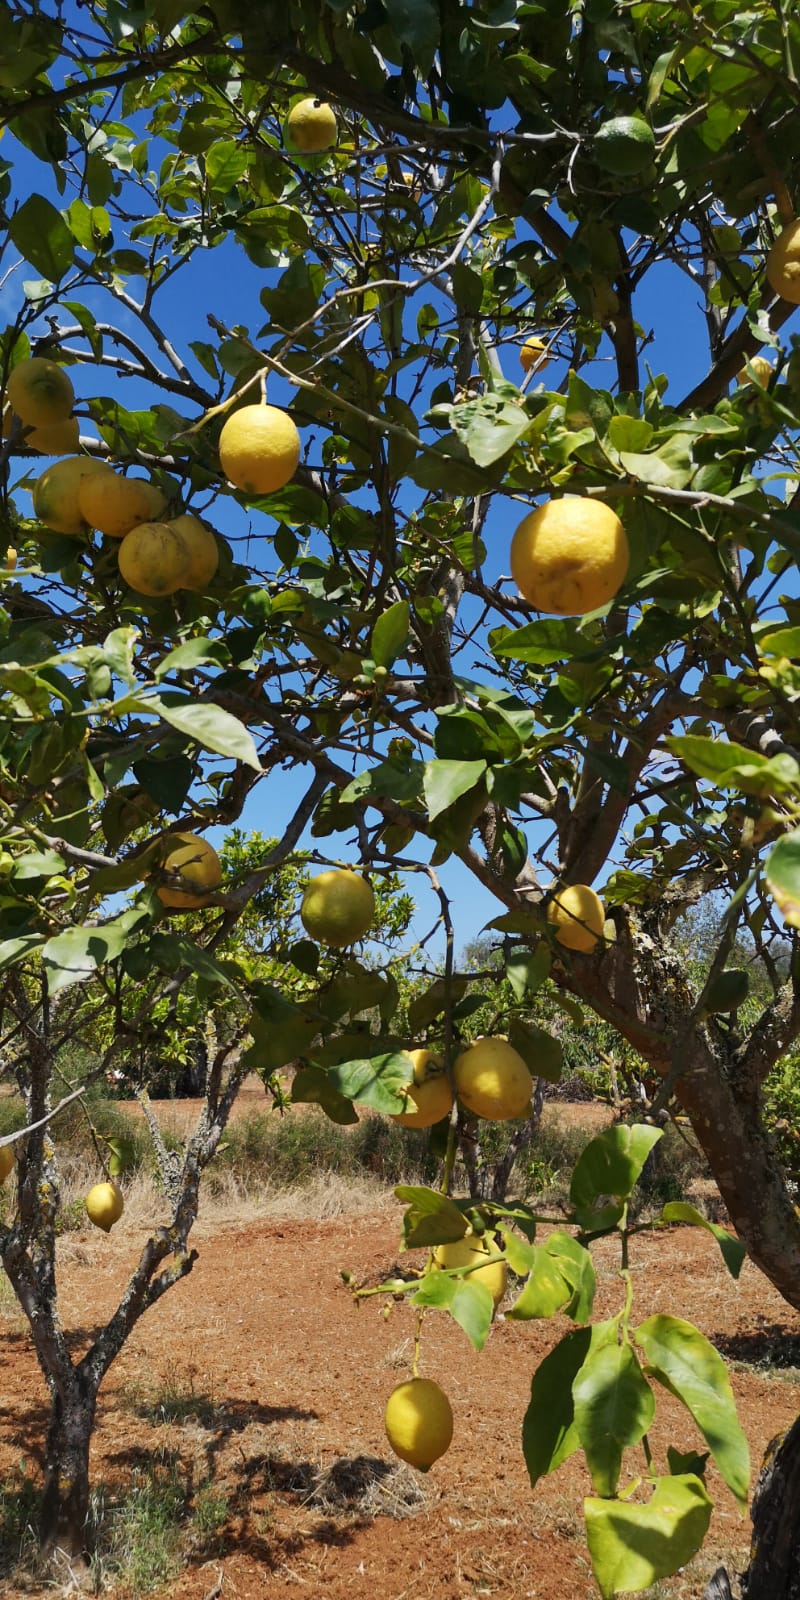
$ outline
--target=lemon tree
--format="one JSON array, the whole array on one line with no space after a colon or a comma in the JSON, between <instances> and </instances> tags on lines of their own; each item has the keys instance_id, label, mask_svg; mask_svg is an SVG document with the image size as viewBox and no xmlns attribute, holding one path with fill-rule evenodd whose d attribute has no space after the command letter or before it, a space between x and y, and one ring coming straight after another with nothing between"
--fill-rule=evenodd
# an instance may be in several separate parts
<instances>
[{"instance_id":1,"label":"lemon tree","mask_svg":"<svg viewBox=\"0 0 800 1600\"><path fill-rule=\"evenodd\" d=\"M471 1218L452 1181L482 1115L496 1120L511 1149L542 1082L559 1076L559 1042L539 1014L601 1017L644 1057L652 1119L680 1111L755 1262L792 1306L800 1305L800 1217L763 1117L772 1076L800 1031L793 946L800 917L797 591L800 365L796 339L798 17L758 0L742 18L714 1L593 7L458 0L255 7L238 0L195 8L154 0L129 8L86 0L81 67L67 20L25 0L0 18L1 188L8 235L0 349L5 534L0 613L0 1026L12 1044L35 1015L38 1042L8 1058L30 1125L6 1182L10 1211L24 1199L27 1235L3 1226L0 1253L59 1407L47 1440L42 1547L83 1552L91 1414L68 1348L41 1333L57 1323L57 1106L61 1013L91 1018L98 1070L135 1074L158 1055L177 1009L207 1078L204 1136L165 1170L172 1243L154 1229L86 1366L96 1390L133 1325L189 1269L198 1186L245 1071L258 1070L270 1092L352 1122L361 1106L386 1117L410 1115L420 1050L443 1063L430 1147L442 1157L445 1230L420 1249L491 1235L533 1304L548 1305L588 1269L564 1244L558 1265L506 1242L498 1213ZM613 1539L602 1505L586 1504L587 1540L602 1588L643 1581L657 1526L680 1566L707 1513L700 1473L647 1474L652 1503L624 1498L630 1484L598 1447L603 1382L629 1396L614 1452L642 1449L647 1365L682 1387L684 1334L647 1329L638 1347L629 1323L572 1383L576 1427L599 1503L620 1496ZM208 865L230 826L264 829L272 842L230 877L175 882L164 852L176 834ZM434 1267L417 1310L445 1309L481 1336L494 1298L466 1269ZM402 992L402 957L369 907L399 875L415 900L413 996ZM303 865L290 918L255 954L235 940L277 873ZM718 905L720 932L701 979L678 935L687 907ZM515 1004L497 1008L495 971L458 968L463 923L483 925ZM345 872L357 898L317 911L305 884ZM769 976L763 993L745 992L753 963ZM420 1196L409 1231L432 1231Z\"/></svg>"}]
</instances>

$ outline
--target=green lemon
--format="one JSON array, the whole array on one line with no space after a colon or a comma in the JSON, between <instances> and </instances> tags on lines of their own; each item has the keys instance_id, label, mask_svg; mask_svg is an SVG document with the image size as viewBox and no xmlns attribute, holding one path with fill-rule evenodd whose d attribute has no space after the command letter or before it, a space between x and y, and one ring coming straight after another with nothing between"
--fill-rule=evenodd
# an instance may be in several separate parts
<instances>
[{"instance_id":1,"label":"green lemon","mask_svg":"<svg viewBox=\"0 0 800 1600\"><path fill-rule=\"evenodd\" d=\"M655 137L648 123L640 117L625 115L610 119L601 125L594 137L594 153L599 164L605 171L618 176L631 176L639 173L649 166L655 153Z\"/></svg>"}]
</instances>

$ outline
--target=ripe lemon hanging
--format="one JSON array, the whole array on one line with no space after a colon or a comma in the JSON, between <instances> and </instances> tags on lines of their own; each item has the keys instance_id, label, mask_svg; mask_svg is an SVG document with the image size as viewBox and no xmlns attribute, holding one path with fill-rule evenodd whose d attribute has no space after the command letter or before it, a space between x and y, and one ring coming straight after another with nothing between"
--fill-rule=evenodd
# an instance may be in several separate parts
<instances>
[{"instance_id":1,"label":"ripe lemon hanging","mask_svg":"<svg viewBox=\"0 0 800 1600\"><path fill-rule=\"evenodd\" d=\"M414 1079L405 1091L408 1111L391 1114L391 1119L401 1125L417 1128L431 1127L450 1113L453 1101L453 1092L440 1057L425 1049L412 1049L407 1052L414 1065Z\"/></svg>"},{"instance_id":2,"label":"ripe lemon hanging","mask_svg":"<svg viewBox=\"0 0 800 1600\"><path fill-rule=\"evenodd\" d=\"M485 1266L479 1266L481 1258L491 1254L490 1247L480 1238L468 1233L463 1239L439 1246L433 1252L435 1265L443 1269L453 1269L463 1267L473 1268L465 1281L482 1283L490 1292L496 1308L504 1297L507 1284L507 1262L503 1261L491 1261Z\"/></svg>"},{"instance_id":3,"label":"ripe lemon hanging","mask_svg":"<svg viewBox=\"0 0 800 1600\"><path fill-rule=\"evenodd\" d=\"M587 953L593 949L603 932L605 913L603 903L593 889L586 885L574 884L561 888L548 906L547 921L557 927L556 940L571 950Z\"/></svg>"},{"instance_id":4,"label":"ripe lemon hanging","mask_svg":"<svg viewBox=\"0 0 800 1600\"><path fill-rule=\"evenodd\" d=\"M112 1182L106 1181L94 1185L86 1196L85 1207L90 1220L93 1224L107 1233L123 1214L124 1204L122 1195L117 1185Z\"/></svg>"},{"instance_id":5,"label":"ripe lemon hanging","mask_svg":"<svg viewBox=\"0 0 800 1600\"><path fill-rule=\"evenodd\" d=\"M54 362L45 357L32 357L17 364L10 374L6 387L6 396L14 411L24 424L36 427L44 427L62 422L70 416L75 400L73 387L67 373Z\"/></svg>"},{"instance_id":6,"label":"ripe lemon hanging","mask_svg":"<svg viewBox=\"0 0 800 1600\"><path fill-rule=\"evenodd\" d=\"M504 1121L521 1116L529 1110L534 1081L524 1060L503 1036L481 1037L458 1056L453 1068L456 1091L463 1106L477 1116L492 1121Z\"/></svg>"},{"instance_id":7,"label":"ripe lemon hanging","mask_svg":"<svg viewBox=\"0 0 800 1600\"><path fill-rule=\"evenodd\" d=\"M520 592L538 611L563 615L581 615L606 605L617 593L626 578L629 562L629 544L622 524L614 512L601 501L578 497L567 497L547 502L524 517L513 536L510 557L512 575Z\"/></svg>"},{"instance_id":8,"label":"ripe lemon hanging","mask_svg":"<svg viewBox=\"0 0 800 1600\"><path fill-rule=\"evenodd\" d=\"M167 596L185 587L190 568L189 550L181 534L164 522L143 522L132 530L119 544L118 563L120 572L125 582L137 593L151 597Z\"/></svg>"},{"instance_id":9,"label":"ripe lemon hanging","mask_svg":"<svg viewBox=\"0 0 800 1600\"><path fill-rule=\"evenodd\" d=\"M367 880L351 869L330 869L313 878L306 887L301 905L301 920L310 937L331 948L340 949L355 942L367 932L374 918L375 907L373 890Z\"/></svg>"},{"instance_id":10,"label":"ripe lemon hanging","mask_svg":"<svg viewBox=\"0 0 800 1600\"><path fill-rule=\"evenodd\" d=\"M338 132L336 116L331 106L313 97L306 97L295 104L289 112L284 128L284 141L288 149L305 154L317 154L328 150L336 144Z\"/></svg>"},{"instance_id":11,"label":"ripe lemon hanging","mask_svg":"<svg viewBox=\"0 0 800 1600\"><path fill-rule=\"evenodd\" d=\"M737 384L744 385L755 383L766 388L774 374L775 369L770 361L765 357L756 354L749 359L749 366L753 375L752 378L745 365L740 369L737 375Z\"/></svg>"},{"instance_id":12,"label":"ripe lemon hanging","mask_svg":"<svg viewBox=\"0 0 800 1600\"><path fill-rule=\"evenodd\" d=\"M220 434L219 453L222 469L231 484L249 495L269 494L285 486L293 476L300 458L300 437L294 422L287 412L271 405L249 405L237 410L227 419Z\"/></svg>"},{"instance_id":13,"label":"ripe lemon hanging","mask_svg":"<svg viewBox=\"0 0 800 1600\"><path fill-rule=\"evenodd\" d=\"M108 474L86 476L79 486L78 501L81 514L87 523L109 537L123 539L135 527L145 522L157 520L167 504L165 493L149 480L125 476L112 470Z\"/></svg>"},{"instance_id":14,"label":"ripe lemon hanging","mask_svg":"<svg viewBox=\"0 0 800 1600\"><path fill-rule=\"evenodd\" d=\"M190 514L183 514L169 521L168 526L183 538L189 553L189 571L182 587L194 591L204 591L217 571L219 563L219 549L213 533L200 519Z\"/></svg>"},{"instance_id":15,"label":"ripe lemon hanging","mask_svg":"<svg viewBox=\"0 0 800 1600\"><path fill-rule=\"evenodd\" d=\"M449 1401L443 1390L434 1381L417 1377L403 1382L392 1391L385 1408L384 1421L387 1436L392 1449L399 1458L422 1471L426 1471L448 1450L453 1434L453 1415Z\"/></svg>"},{"instance_id":16,"label":"ripe lemon hanging","mask_svg":"<svg viewBox=\"0 0 800 1600\"><path fill-rule=\"evenodd\" d=\"M80 442L80 432L78 418L70 417L65 420L42 427L30 429L26 434L23 442L45 456L57 457L72 454L78 451Z\"/></svg>"},{"instance_id":17,"label":"ripe lemon hanging","mask_svg":"<svg viewBox=\"0 0 800 1600\"><path fill-rule=\"evenodd\" d=\"M170 834L170 844L160 864L165 871L180 875L181 886L161 884L157 887L157 896L165 906L175 909L194 909L206 905L210 897L205 891L212 891L219 887L222 879L221 863L215 850L203 837L187 832Z\"/></svg>"},{"instance_id":18,"label":"ripe lemon hanging","mask_svg":"<svg viewBox=\"0 0 800 1600\"><path fill-rule=\"evenodd\" d=\"M78 455L65 458L46 468L34 485L32 496L35 515L48 528L66 535L79 536L88 534L90 528L80 510L78 497L81 481L87 475L114 474L107 463L94 457Z\"/></svg>"},{"instance_id":19,"label":"ripe lemon hanging","mask_svg":"<svg viewBox=\"0 0 800 1600\"><path fill-rule=\"evenodd\" d=\"M4 1181L14 1169L15 1163L14 1145L7 1145L0 1148L0 1182Z\"/></svg>"},{"instance_id":20,"label":"ripe lemon hanging","mask_svg":"<svg viewBox=\"0 0 800 1600\"><path fill-rule=\"evenodd\" d=\"M529 372L532 367L536 370L540 370L546 363L544 359L547 354L547 347L543 341L536 337L531 337L524 342L519 351L519 360L524 372Z\"/></svg>"},{"instance_id":21,"label":"ripe lemon hanging","mask_svg":"<svg viewBox=\"0 0 800 1600\"><path fill-rule=\"evenodd\" d=\"M793 304L800 304L800 219L796 219L784 228L774 242L767 256L766 267L767 278L774 291L783 298Z\"/></svg>"}]
</instances>

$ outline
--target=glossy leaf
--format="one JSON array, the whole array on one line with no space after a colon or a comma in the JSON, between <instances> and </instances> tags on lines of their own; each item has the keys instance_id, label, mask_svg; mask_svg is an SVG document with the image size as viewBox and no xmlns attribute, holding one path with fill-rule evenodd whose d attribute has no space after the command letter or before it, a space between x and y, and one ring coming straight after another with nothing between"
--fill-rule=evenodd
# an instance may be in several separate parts
<instances>
[{"instance_id":1,"label":"glossy leaf","mask_svg":"<svg viewBox=\"0 0 800 1600\"><path fill-rule=\"evenodd\" d=\"M638 1443L651 1424L655 1409L653 1394L629 1343L603 1346L588 1357L573 1383L574 1419L580 1443L583 1448L596 1494L608 1497L616 1494L624 1448Z\"/></svg>"},{"instance_id":2,"label":"glossy leaf","mask_svg":"<svg viewBox=\"0 0 800 1600\"><path fill-rule=\"evenodd\" d=\"M701 1480L691 1474L657 1479L653 1493L647 1506L615 1500L589 1498L584 1501L587 1537L594 1575L604 1600L611 1600L618 1594L642 1590L684 1567L701 1545L709 1526L712 1510L712 1502Z\"/></svg>"},{"instance_id":3,"label":"glossy leaf","mask_svg":"<svg viewBox=\"0 0 800 1600\"><path fill-rule=\"evenodd\" d=\"M532 1378L530 1400L523 1422L523 1450L532 1488L544 1476L553 1471L581 1445L574 1419L573 1384L587 1359L602 1348L616 1342L617 1320L612 1319L566 1334L540 1363Z\"/></svg>"},{"instance_id":4,"label":"glossy leaf","mask_svg":"<svg viewBox=\"0 0 800 1600\"><path fill-rule=\"evenodd\" d=\"M650 1318L635 1330L634 1339L643 1350L647 1363L647 1371L683 1403L701 1430L719 1470L735 1497L744 1505L748 1494L750 1467L748 1444L739 1422L729 1377L723 1360L705 1337L690 1323L665 1313Z\"/></svg>"}]
</instances>

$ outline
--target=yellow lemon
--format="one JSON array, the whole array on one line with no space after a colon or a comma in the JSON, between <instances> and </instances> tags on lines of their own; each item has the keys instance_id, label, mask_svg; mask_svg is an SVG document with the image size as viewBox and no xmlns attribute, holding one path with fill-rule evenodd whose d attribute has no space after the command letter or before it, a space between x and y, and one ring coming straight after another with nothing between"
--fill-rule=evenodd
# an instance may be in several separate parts
<instances>
[{"instance_id":1,"label":"yellow lemon","mask_svg":"<svg viewBox=\"0 0 800 1600\"><path fill-rule=\"evenodd\" d=\"M520 593L539 611L564 615L581 615L607 604L617 593L626 578L629 562L629 547L623 526L614 512L602 502L579 497L566 497L547 502L524 518L514 534L511 547L511 571Z\"/></svg>"},{"instance_id":2,"label":"yellow lemon","mask_svg":"<svg viewBox=\"0 0 800 1600\"><path fill-rule=\"evenodd\" d=\"M355 942L365 934L373 922L375 907L372 887L364 877L350 869L330 869L320 874L309 882L304 892L300 913L303 924L310 937L331 948L340 949Z\"/></svg>"},{"instance_id":3,"label":"yellow lemon","mask_svg":"<svg viewBox=\"0 0 800 1600\"><path fill-rule=\"evenodd\" d=\"M190 514L183 514L169 521L168 526L181 535L188 549L190 561L188 575L182 587L194 591L204 591L216 573L219 562L219 549L214 535L200 519Z\"/></svg>"},{"instance_id":4,"label":"yellow lemon","mask_svg":"<svg viewBox=\"0 0 800 1600\"><path fill-rule=\"evenodd\" d=\"M8 546L5 553L4 566L7 571L15 571L18 561L18 553L15 547Z\"/></svg>"},{"instance_id":5,"label":"yellow lemon","mask_svg":"<svg viewBox=\"0 0 800 1600\"><path fill-rule=\"evenodd\" d=\"M108 474L94 475L84 478L79 486L78 501L81 514L87 523L109 537L121 539L142 523L158 520L167 503L166 496L156 485L145 479L125 476L112 470Z\"/></svg>"},{"instance_id":6,"label":"yellow lemon","mask_svg":"<svg viewBox=\"0 0 800 1600\"><path fill-rule=\"evenodd\" d=\"M331 148L336 144L338 132L336 116L331 106L313 97L307 97L297 102L289 112L284 128L284 138L287 148L306 154L318 154Z\"/></svg>"},{"instance_id":7,"label":"yellow lemon","mask_svg":"<svg viewBox=\"0 0 800 1600\"><path fill-rule=\"evenodd\" d=\"M31 429L25 436L23 442L45 455L55 457L71 454L78 450L80 442L80 432L78 418L70 417L65 420L42 427Z\"/></svg>"},{"instance_id":8,"label":"yellow lemon","mask_svg":"<svg viewBox=\"0 0 800 1600\"><path fill-rule=\"evenodd\" d=\"M62 422L70 416L75 400L73 387L67 373L54 362L45 357L33 357L16 364L9 377L6 388L7 399L23 423L35 427L44 427Z\"/></svg>"},{"instance_id":9,"label":"yellow lemon","mask_svg":"<svg viewBox=\"0 0 800 1600\"><path fill-rule=\"evenodd\" d=\"M117 1185L112 1182L106 1181L93 1185L86 1197L85 1204L87 1213L92 1223L107 1233L123 1214L124 1204L122 1195Z\"/></svg>"},{"instance_id":10,"label":"yellow lemon","mask_svg":"<svg viewBox=\"0 0 800 1600\"><path fill-rule=\"evenodd\" d=\"M547 908L547 921L557 927L557 941L572 950L587 953L593 949L602 934L605 920L605 913L603 903L593 889L583 884L573 884L560 889Z\"/></svg>"},{"instance_id":11,"label":"yellow lemon","mask_svg":"<svg viewBox=\"0 0 800 1600\"><path fill-rule=\"evenodd\" d=\"M454 1066L454 1078L457 1095L466 1109L485 1120L503 1121L522 1116L529 1109L533 1087L533 1080L525 1061L503 1036L481 1037L459 1055Z\"/></svg>"},{"instance_id":12,"label":"yellow lemon","mask_svg":"<svg viewBox=\"0 0 800 1600\"><path fill-rule=\"evenodd\" d=\"M300 437L292 418L282 409L267 405L248 405L229 416L222 429L219 442L220 461L226 477L232 485L251 495L272 493L286 485L294 474L300 458Z\"/></svg>"},{"instance_id":13,"label":"yellow lemon","mask_svg":"<svg viewBox=\"0 0 800 1600\"><path fill-rule=\"evenodd\" d=\"M157 896L165 906L176 909L191 909L201 907L208 903L209 895L203 891L218 889L222 878L221 864L215 849L201 836L186 832L177 832L169 836L169 846L161 862L162 869L173 874L179 874L183 888L165 884L157 886Z\"/></svg>"},{"instance_id":14,"label":"yellow lemon","mask_svg":"<svg viewBox=\"0 0 800 1600\"><path fill-rule=\"evenodd\" d=\"M14 1169L15 1163L14 1145L7 1145L0 1148L0 1182L4 1181Z\"/></svg>"},{"instance_id":15,"label":"yellow lemon","mask_svg":"<svg viewBox=\"0 0 800 1600\"><path fill-rule=\"evenodd\" d=\"M767 386L774 373L773 365L766 357L755 355L750 358L749 365L754 377L751 377L746 367L742 367L737 375L737 384L746 385L754 382L763 387Z\"/></svg>"},{"instance_id":16,"label":"yellow lemon","mask_svg":"<svg viewBox=\"0 0 800 1600\"><path fill-rule=\"evenodd\" d=\"M118 558L119 570L125 582L138 593L152 597L167 596L187 586L186 580L190 571L190 555L185 539L168 524L156 521L143 523L134 528L120 543Z\"/></svg>"},{"instance_id":17,"label":"yellow lemon","mask_svg":"<svg viewBox=\"0 0 800 1600\"><path fill-rule=\"evenodd\" d=\"M533 366L537 370L545 364L543 358L547 353L547 347L543 341L536 337L531 337L520 347L519 354L520 363L525 373L529 372Z\"/></svg>"},{"instance_id":18,"label":"yellow lemon","mask_svg":"<svg viewBox=\"0 0 800 1600\"><path fill-rule=\"evenodd\" d=\"M439 1246L433 1252L435 1264L442 1269L452 1269L464 1267L473 1268L465 1281L482 1283L490 1292L496 1309L505 1294L507 1283L507 1264L505 1260L489 1262L486 1266L479 1266L480 1258L492 1253L482 1238L469 1234L460 1240Z\"/></svg>"},{"instance_id":19,"label":"yellow lemon","mask_svg":"<svg viewBox=\"0 0 800 1600\"><path fill-rule=\"evenodd\" d=\"M425 1049L408 1050L414 1066L413 1081L404 1092L409 1108L406 1112L391 1114L391 1119L402 1125L417 1128L432 1127L451 1112L453 1100L453 1092L440 1057Z\"/></svg>"},{"instance_id":20,"label":"yellow lemon","mask_svg":"<svg viewBox=\"0 0 800 1600\"><path fill-rule=\"evenodd\" d=\"M796 219L783 229L774 242L768 254L766 262L766 273L768 281L775 292L790 303L800 304L800 219Z\"/></svg>"},{"instance_id":21,"label":"yellow lemon","mask_svg":"<svg viewBox=\"0 0 800 1600\"><path fill-rule=\"evenodd\" d=\"M46 468L34 485L32 498L35 515L44 524L53 531L72 536L87 535L89 527L81 513L78 498L81 481L85 476L113 473L107 463L94 457L77 455L65 458Z\"/></svg>"},{"instance_id":22,"label":"yellow lemon","mask_svg":"<svg viewBox=\"0 0 800 1600\"><path fill-rule=\"evenodd\" d=\"M426 1471L448 1450L453 1434L453 1416L449 1401L443 1390L434 1381L417 1377L403 1382L392 1391L385 1408L384 1421L387 1436L392 1449L399 1458L422 1471Z\"/></svg>"}]
</instances>

